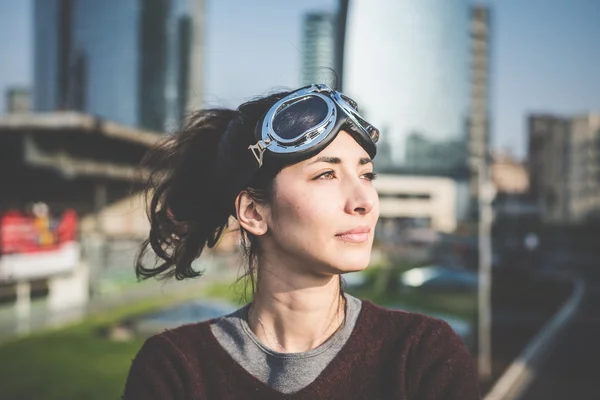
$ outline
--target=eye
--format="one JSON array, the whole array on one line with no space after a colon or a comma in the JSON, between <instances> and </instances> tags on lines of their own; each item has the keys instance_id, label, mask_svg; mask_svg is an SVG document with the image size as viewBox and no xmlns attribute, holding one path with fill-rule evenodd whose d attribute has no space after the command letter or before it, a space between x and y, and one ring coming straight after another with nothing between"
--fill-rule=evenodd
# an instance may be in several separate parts
<instances>
[{"instance_id":1,"label":"eye","mask_svg":"<svg viewBox=\"0 0 600 400\"><path fill-rule=\"evenodd\" d=\"M333 179L335 176L335 175L334 171L328 171L321 174L314 178L314 180L324 179L325 180Z\"/></svg>"},{"instance_id":2,"label":"eye","mask_svg":"<svg viewBox=\"0 0 600 400\"><path fill-rule=\"evenodd\" d=\"M363 179L367 180L368 181L372 181L376 179L377 175L377 174L373 172L369 172L362 175Z\"/></svg>"}]
</instances>

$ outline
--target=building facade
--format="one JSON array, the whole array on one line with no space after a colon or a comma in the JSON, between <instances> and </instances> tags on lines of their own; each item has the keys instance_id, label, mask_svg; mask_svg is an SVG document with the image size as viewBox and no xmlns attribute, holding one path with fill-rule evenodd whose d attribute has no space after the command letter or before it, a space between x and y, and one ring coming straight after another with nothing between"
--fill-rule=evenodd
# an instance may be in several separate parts
<instances>
[{"instance_id":1,"label":"building facade","mask_svg":"<svg viewBox=\"0 0 600 400\"><path fill-rule=\"evenodd\" d=\"M568 185L570 205L569 206L570 218L571 222L582 222L589 218L597 219L600 214L600 114L589 114L572 117L570 127L570 156Z\"/></svg>"},{"instance_id":2,"label":"building facade","mask_svg":"<svg viewBox=\"0 0 600 400\"><path fill-rule=\"evenodd\" d=\"M198 85L201 80L194 75L202 72L191 67L199 56L193 53L200 48L194 43L201 39L202 28L194 18L200 0L108 0L100 2L88 0L35 0L35 35L34 110L39 111L74 110L92 114L124 124L159 131L175 128L188 106L191 82ZM195 93L201 92L201 87L191 87Z\"/></svg>"},{"instance_id":3,"label":"building facade","mask_svg":"<svg viewBox=\"0 0 600 400\"><path fill-rule=\"evenodd\" d=\"M570 119L558 116L538 114L529 116L527 121L529 134L528 143L530 187L532 196L538 201L542 214L547 221L556 222L566 222L569 218L569 200L568 179L570 148L569 144L570 128Z\"/></svg>"},{"instance_id":4,"label":"building facade","mask_svg":"<svg viewBox=\"0 0 600 400\"><path fill-rule=\"evenodd\" d=\"M451 233L457 228L457 206L456 202L457 194L456 182L450 178L440 177L412 176L401 176L394 174L380 174L374 182L374 186L378 193L380 200L380 221L390 221L412 220L416 221L426 228L441 232Z\"/></svg>"},{"instance_id":5,"label":"building facade","mask_svg":"<svg viewBox=\"0 0 600 400\"><path fill-rule=\"evenodd\" d=\"M529 141L529 171L531 194L537 201L540 206L543 217L546 221L558 223L579 223L600 216L600 113L592 113L583 115L567 116L543 115L531 115L528 119Z\"/></svg>"},{"instance_id":6,"label":"building facade","mask_svg":"<svg viewBox=\"0 0 600 400\"><path fill-rule=\"evenodd\" d=\"M331 13L309 13L305 15L303 23L303 55L302 74L301 81L303 86L315 83L325 83L330 85L335 83L331 72L335 67L335 41L336 19L335 15Z\"/></svg>"},{"instance_id":7,"label":"building facade","mask_svg":"<svg viewBox=\"0 0 600 400\"><path fill-rule=\"evenodd\" d=\"M537 200L543 217L546 221L560 223L569 221L570 193L568 181L569 177L571 150L570 140L571 122L570 118L551 115L537 114L539 115L530 115L527 122L529 135L529 161L528 165L531 195Z\"/></svg>"},{"instance_id":8,"label":"building facade","mask_svg":"<svg viewBox=\"0 0 600 400\"><path fill-rule=\"evenodd\" d=\"M389 155L378 159L378 167L386 171L426 175L436 175L468 178L467 151L469 108L470 13L471 7L469 0L448 1L444 0L355 0L348 3L344 56L344 91L357 100L363 114L383 128L384 142L389 148Z\"/></svg>"}]
</instances>

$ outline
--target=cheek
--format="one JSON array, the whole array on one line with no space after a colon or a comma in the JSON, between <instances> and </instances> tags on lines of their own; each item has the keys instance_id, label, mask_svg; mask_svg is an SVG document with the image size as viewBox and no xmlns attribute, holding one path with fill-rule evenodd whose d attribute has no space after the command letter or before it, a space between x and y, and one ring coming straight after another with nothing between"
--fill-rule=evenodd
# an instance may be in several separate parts
<instances>
[{"instance_id":1,"label":"cheek","mask_svg":"<svg viewBox=\"0 0 600 400\"><path fill-rule=\"evenodd\" d=\"M322 196L316 196L312 193L300 190L294 192L290 191L278 198L274 212L275 219L275 223L281 233L285 232L285 236L297 236L304 237L305 241L311 242L324 235L336 227L331 225L331 220L335 218L338 207L335 202Z\"/></svg>"}]
</instances>

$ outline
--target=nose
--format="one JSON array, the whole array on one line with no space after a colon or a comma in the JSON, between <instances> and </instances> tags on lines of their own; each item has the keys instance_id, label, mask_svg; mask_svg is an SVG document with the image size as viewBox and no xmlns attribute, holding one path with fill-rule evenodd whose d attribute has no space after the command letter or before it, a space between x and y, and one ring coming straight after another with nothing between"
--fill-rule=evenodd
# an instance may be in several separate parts
<instances>
[{"instance_id":1,"label":"nose","mask_svg":"<svg viewBox=\"0 0 600 400\"><path fill-rule=\"evenodd\" d=\"M352 179L348 184L348 189L345 207L345 212L349 214L353 214L366 215L372 211L378 200L377 194L375 190L369 182L357 177L356 179Z\"/></svg>"}]
</instances>

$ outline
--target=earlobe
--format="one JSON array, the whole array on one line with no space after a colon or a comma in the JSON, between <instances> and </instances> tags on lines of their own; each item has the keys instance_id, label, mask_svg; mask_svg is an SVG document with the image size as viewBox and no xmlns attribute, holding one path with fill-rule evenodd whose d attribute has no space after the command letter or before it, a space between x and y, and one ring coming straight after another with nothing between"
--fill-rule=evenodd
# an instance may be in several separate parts
<instances>
[{"instance_id":1,"label":"earlobe","mask_svg":"<svg viewBox=\"0 0 600 400\"><path fill-rule=\"evenodd\" d=\"M247 231L257 236L264 235L267 231L268 227L264 213L264 207L261 207L246 191L242 191L236 199L236 208L237 218L241 227Z\"/></svg>"}]
</instances>

